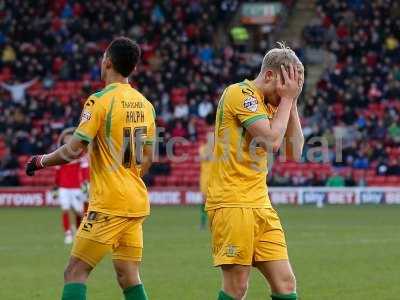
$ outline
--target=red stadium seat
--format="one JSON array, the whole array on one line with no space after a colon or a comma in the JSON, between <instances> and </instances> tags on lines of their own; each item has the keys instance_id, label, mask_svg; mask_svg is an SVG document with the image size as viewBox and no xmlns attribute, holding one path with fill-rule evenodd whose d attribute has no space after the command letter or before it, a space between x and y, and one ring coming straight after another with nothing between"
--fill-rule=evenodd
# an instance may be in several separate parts
<instances>
[{"instance_id":1,"label":"red stadium seat","mask_svg":"<svg viewBox=\"0 0 400 300\"><path fill-rule=\"evenodd\" d=\"M370 179L366 181L369 186L383 186L385 182L385 177L383 176L375 176L367 179Z\"/></svg>"},{"instance_id":2,"label":"red stadium seat","mask_svg":"<svg viewBox=\"0 0 400 300\"><path fill-rule=\"evenodd\" d=\"M158 175L159 176L155 176L154 181L154 185L157 186L165 186L166 182L166 176Z\"/></svg>"},{"instance_id":3,"label":"red stadium seat","mask_svg":"<svg viewBox=\"0 0 400 300\"><path fill-rule=\"evenodd\" d=\"M400 176L386 176L385 179L385 183L386 183L392 186L398 186L400 182Z\"/></svg>"},{"instance_id":4,"label":"red stadium seat","mask_svg":"<svg viewBox=\"0 0 400 300\"><path fill-rule=\"evenodd\" d=\"M347 176L352 173L352 168L350 167L344 167L339 169L339 173L343 176Z\"/></svg>"},{"instance_id":5,"label":"red stadium seat","mask_svg":"<svg viewBox=\"0 0 400 300\"><path fill-rule=\"evenodd\" d=\"M366 170L362 169L355 169L353 172L354 179L355 178L359 179L365 177L366 173Z\"/></svg>"},{"instance_id":6,"label":"red stadium seat","mask_svg":"<svg viewBox=\"0 0 400 300\"><path fill-rule=\"evenodd\" d=\"M365 176L372 176L376 175L376 170L374 169L367 169L365 174L367 175Z\"/></svg>"}]
</instances>

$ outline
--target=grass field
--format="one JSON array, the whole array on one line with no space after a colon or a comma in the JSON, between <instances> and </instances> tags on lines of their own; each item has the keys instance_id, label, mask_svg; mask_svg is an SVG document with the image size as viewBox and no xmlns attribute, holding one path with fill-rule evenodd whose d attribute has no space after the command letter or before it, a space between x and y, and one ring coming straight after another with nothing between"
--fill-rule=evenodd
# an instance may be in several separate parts
<instances>
[{"instance_id":1,"label":"grass field","mask_svg":"<svg viewBox=\"0 0 400 300\"><path fill-rule=\"evenodd\" d=\"M374 206L350 207L338 206L319 209L314 207L286 207L280 206L278 210L287 233L289 251L298 281L300 299L307 300L319 299L362 300L368 299L391 300L400 299L400 206ZM151 216L145 223L145 244L142 277L151 300L173 300L215 299L220 285L219 270L211 267L208 231L200 231L198 227L199 207L153 207ZM68 257L69 247L64 246L60 225L59 211L55 209L0 209L0 300L24 300L28 299L53 300L59 299L63 283L62 273ZM121 300L122 296L115 280L108 256L93 273L88 283L88 300ZM254 270L247 299L254 300L268 299L269 292L261 276Z\"/></svg>"}]
</instances>

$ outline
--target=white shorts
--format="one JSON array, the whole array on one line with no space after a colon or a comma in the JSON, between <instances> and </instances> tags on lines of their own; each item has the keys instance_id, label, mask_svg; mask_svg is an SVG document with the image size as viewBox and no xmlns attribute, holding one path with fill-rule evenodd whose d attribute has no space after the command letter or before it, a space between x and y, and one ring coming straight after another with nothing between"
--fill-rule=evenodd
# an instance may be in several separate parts
<instances>
[{"instance_id":1,"label":"white shorts","mask_svg":"<svg viewBox=\"0 0 400 300\"><path fill-rule=\"evenodd\" d=\"M62 210L69 210L71 209L78 213L82 213L83 211L82 191L78 188L59 188L59 200Z\"/></svg>"}]
</instances>

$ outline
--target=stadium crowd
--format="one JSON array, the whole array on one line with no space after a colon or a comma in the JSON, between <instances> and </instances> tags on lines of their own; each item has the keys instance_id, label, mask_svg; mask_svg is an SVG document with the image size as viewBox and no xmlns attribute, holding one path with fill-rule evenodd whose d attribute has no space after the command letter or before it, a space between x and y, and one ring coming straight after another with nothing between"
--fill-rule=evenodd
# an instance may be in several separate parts
<instances>
[{"instance_id":1,"label":"stadium crowd","mask_svg":"<svg viewBox=\"0 0 400 300\"><path fill-rule=\"evenodd\" d=\"M220 28L227 24L241 1L184 1L174 0L169 2L145 1L50 1L40 0L35 2L17 0L0 2L0 99L0 149L4 158L0 167L0 182L5 186L18 179L11 170L16 167L17 156L39 153L54 149L61 129L77 125L82 102L90 93L101 86L99 61L108 42L116 35L126 35L138 41L142 49L142 62L134 77L134 84L155 105L158 125L166 128L165 138L183 136L194 142L203 136L204 119L214 111L222 90L228 83L250 78L256 74L262 52L250 56L245 47L236 47L233 42L218 43ZM325 136L330 145L329 158L335 166L349 166L355 168L369 168L375 165L379 174L399 174L398 162L393 161L393 151L400 141L399 107L396 103L400 96L399 33L398 4L394 1L333 1L318 1L318 17L304 31L305 40L311 47L324 47L336 57L336 64L325 73L312 97L306 100L304 107L304 131L308 140L315 136ZM315 174L299 175L298 179L283 171L274 173L271 184L326 185L327 178L317 178ZM334 137L343 134L343 162L335 162ZM119 8L130 6L125 11Z\"/></svg>"},{"instance_id":2,"label":"stadium crowd","mask_svg":"<svg viewBox=\"0 0 400 300\"><path fill-rule=\"evenodd\" d=\"M221 87L227 82L238 80L250 72L240 53L229 45L218 48L213 45L218 26L227 20L238 7L238 1L221 1L217 3L212 1L174 1L162 3L153 1L97 1L93 3L85 1L3 1L0 16L0 81L2 85L0 108L0 131L2 139L2 149L9 148L11 156L28 155L50 150L56 145L58 135L62 129L76 125L79 117L81 102L100 85L100 73L99 62L106 45L115 35L126 35L138 41L142 49L142 62L134 77L134 83L155 106L159 125L166 127L167 136L186 136L196 140L197 120L213 112ZM241 70L235 67L243 64ZM123 6L131 9L120 10Z\"/></svg>"},{"instance_id":3,"label":"stadium crowd","mask_svg":"<svg viewBox=\"0 0 400 300\"><path fill-rule=\"evenodd\" d=\"M400 153L398 147L400 143L400 20L400 2L390 0L375 1L353 0L334 0L328 1L318 0L317 15L304 30L304 37L309 47L327 49L333 61L323 75L311 97L307 98L304 107L304 134L311 145L314 137L323 137L330 149L325 155L334 167L342 167L342 174L332 174L331 178L342 178L335 184L344 185L365 184L364 175L355 180L345 180L351 171L348 167L358 170L374 169L376 175L400 175ZM300 178L300 185L319 184L313 180L313 174ZM285 178L283 182L296 185L296 178ZM278 174L274 180L279 186L282 174ZM338 143L342 150L337 154Z\"/></svg>"}]
</instances>

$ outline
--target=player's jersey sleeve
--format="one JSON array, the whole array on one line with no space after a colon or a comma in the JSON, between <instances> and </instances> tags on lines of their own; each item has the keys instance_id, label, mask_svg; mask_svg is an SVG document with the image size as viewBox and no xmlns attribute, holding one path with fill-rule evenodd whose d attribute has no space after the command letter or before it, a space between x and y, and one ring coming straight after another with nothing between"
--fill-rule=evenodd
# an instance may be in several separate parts
<instances>
[{"instance_id":1,"label":"player's jersey sleeve","mask_svg":"<svg viewBox=\"0 0 400 300\"><path fill-rule=\"evenodd\" d=\"M156 135L156 124L155 120L156 116L155 111L153 106L149 103L149 107L150 113L149 111L150 120L149 122L147 134L145 142L146 145L153 145L155 141Z\"/></svg>"},{"instance_id":2,"label":"player's jersey sleeve","mask_svg":"<svg viewBox=\"0 0 400 300\"><path fill-rule=\"evenodd\" d=\"M84 106L83 110L81 114L80 122L77 128L74 133L74 137L75 136L87 142L92 142L105 118L106 110L99 101L91 97L89 97Z\"/></svg>"},{"instance_id":3,"label":"player's jersey sleeve","mask_svg":"<svg viewBox=\"0 0 400 300\"><path fill-rule=\"evenodd\" d=\"M234 117L238 119L243 127L246 128L256 121L262 119L267 119L268 117L266 113L262 108L262 100L257 97L255 92L247 86L234 85L229 87L225 96L227 103L227 107Z\"/></svg>"}]
</instances>

